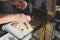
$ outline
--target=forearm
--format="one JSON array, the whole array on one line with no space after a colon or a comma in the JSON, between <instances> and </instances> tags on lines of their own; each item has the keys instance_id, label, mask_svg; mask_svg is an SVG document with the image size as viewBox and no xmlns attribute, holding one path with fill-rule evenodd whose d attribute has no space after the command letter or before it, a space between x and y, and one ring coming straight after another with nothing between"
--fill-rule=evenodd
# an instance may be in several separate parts
<instances>
[{"instance_id":1,"label":"forearm","mask_svg":"<svg viewBox=\"0 0 60 40\"><path fill-rule=\"evenodd\" d=\"M0 14L0 24L1 24L13 21L15 17L13 16L17 14Z\"/></svg>"}]
</instances>

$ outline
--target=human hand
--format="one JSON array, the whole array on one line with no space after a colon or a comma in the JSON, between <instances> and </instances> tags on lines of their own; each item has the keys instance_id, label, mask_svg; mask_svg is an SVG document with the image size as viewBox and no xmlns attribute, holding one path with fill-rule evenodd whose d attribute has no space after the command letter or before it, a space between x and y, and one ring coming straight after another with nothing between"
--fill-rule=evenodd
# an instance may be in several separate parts
<instances>
[{"instance_id":1,"label":"human hand","mask_svg":"<svg viewBox=\"0 0 60 40\"><path fill-rule=\"evenodd\" d=\"M31 18L30 16L23 14L16 14L13 19L13 22L17 22L18 23L23 22L21 23L26 23L30 22Z\"/></svg>"},{"instance_id":2,"label":"human hand","mask_svg":"<svg viewBox=\"0 0 60 40\"><path fill-rule=\"evenodd\" d=\"M27 4L28 3L24 0L11 0L12 4L16 5L16 7L21 9L24 10L26 8Z\"/></svg>"}]
</instances>

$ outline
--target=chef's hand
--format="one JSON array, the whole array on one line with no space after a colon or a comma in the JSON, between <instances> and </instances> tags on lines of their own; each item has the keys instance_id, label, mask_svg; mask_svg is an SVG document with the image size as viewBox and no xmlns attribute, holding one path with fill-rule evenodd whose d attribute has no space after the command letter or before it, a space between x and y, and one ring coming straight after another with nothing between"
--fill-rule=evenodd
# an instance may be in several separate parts
<instances>
[{"instance_id":1,"label":"chef's hand","mask_svg":"<svg viewBox=\"0 0 60 40\"><path fill-rule=\"evenodd\" d=\"M16 5L16 7L21 9L24 10L26 8L27 4L28 3L24 0L11 0L12 4Z\"/></svg>"},{"instance_id":2,"label":"chef's hand","mask_svg":"<svg viewBox=\"0 0 60 40\"><path fill-rule=\"evenodd\" d=\"M23 23L29 23L31 19L31 17L27 15L23 14L16 14L14 17L13 22L17 22L18 23L22 22Z\"/></svg>"}]
</instances>

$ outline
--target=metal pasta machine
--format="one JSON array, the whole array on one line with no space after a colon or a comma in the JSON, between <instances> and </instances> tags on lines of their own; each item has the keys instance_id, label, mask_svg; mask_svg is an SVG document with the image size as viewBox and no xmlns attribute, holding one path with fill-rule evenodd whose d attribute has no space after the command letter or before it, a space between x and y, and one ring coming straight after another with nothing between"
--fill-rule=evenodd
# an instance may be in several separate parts
<instances>
[{"instance_id":1,"label":"metal pasta machine","mask_svg":"<svg viewBox=\"0 0 60 40\"><path fill-rule=\"evenodd\" d=\"M14 22L7 24L2 27L2 29L8 32L6 35L1 37L0 39L3 40L28 40L32 37L32 33L31 33L33 30L33 26L32 26L29 24L18 23L20 24L16 23L12 23Z\"/></svg>"}]
</instances>

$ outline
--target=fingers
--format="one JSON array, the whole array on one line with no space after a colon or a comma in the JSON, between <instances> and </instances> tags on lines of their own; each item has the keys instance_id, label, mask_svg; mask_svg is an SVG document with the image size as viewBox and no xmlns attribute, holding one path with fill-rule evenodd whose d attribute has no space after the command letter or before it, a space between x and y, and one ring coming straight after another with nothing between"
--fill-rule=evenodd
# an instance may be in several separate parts
<instances>
[{"instance_id":1,"label":"fingers","mask_svg":"<svg viewBox=\"0 0 60 40\"><path fill-rule=\"evenodd\" d=\"M24 10L26 8L27 4L28 3L24 0L14 0L16 1L13 0L12 3L12 4L16 5L17 8Z\"/></svg>"},{"instance_id":2,"label":"fingers","mask_svg":"<svg viewBox=\"0 0 60 40\"><path fill-rule=\"evenodd\" d=\"M31 17L29 15L21 14L22 17L25 17L23 18L29 22L31 19Z\"/></svg>"},{"instance_id":3,"label":"fingers","mask_svg":"<svg viewBox=\"0 0 60 40\"><path fill-rule=\"evenodd\" d=\"M21 4L23 5L21 9L24 10L26 8L27 4L27 2L25 1Z\"/></svg>"},{"instance_id":4,"label":"fingers","mask_svg":"<svg viewBox=\"0 0 60 40\"><path fill-rule=\"evenodd\" d=\"M31 21L31 17L27 15L22 14L21 19L23 20L20 20L24 23L29 23Z\"/></svg>"},{"instance_id":5,"label":"fingers","mask_svg":"<svg viewBox=\"0 0 60 40\"><path fill-rule=\"evenodd\" d=\"M17 4L18 8L22 9L23 10L26 8L27 4L27 2L25 1L21 1L23 2L18 2Z\"/></svg>"},{"instance_id":6,"label":"fingers","mask_svg":"<svg viewBox=\"0 0 60 40\"><path fill-rule=\"evenodd\" d=\"M15 17L13 21L14 22L21 23L19 22L25 23L29 23L31 19L31 17L27 15L23 14L18 14L16 15L15 16Z\"/></svg>"},{"instance_id":7,"label":"fingers","mask_svg":"<svg viewBox=\"0 0 60 40\"><path fill-rule=\"evenodd\" d=\"M27 15L21 14L21 18L23 22L30 22L31 18L31 17Z\"/></svg>"},{"instance_id":8,"label":"fingers","mask_svg":"<svg viewBox=\"0 0 60 40\"><path fill-rule=\"evenodd\" d=\"M30 16L26 16L27 21L30 22L31 21L31 17Z\"/></svg>"}]
</instances>

